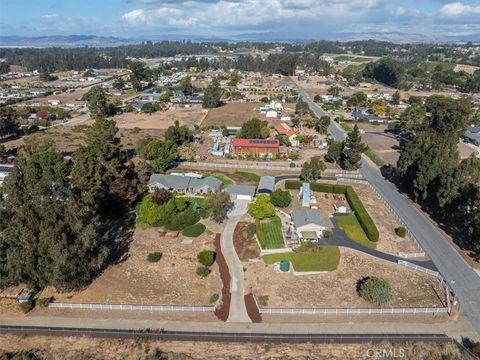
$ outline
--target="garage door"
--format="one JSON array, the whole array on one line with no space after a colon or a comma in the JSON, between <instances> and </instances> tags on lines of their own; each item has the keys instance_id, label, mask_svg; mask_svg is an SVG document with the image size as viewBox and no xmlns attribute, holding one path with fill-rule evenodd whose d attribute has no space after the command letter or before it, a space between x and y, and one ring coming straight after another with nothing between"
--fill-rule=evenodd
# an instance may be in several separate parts
<instances>
[{"instance_id":1,"label":"garage door","mask_svg":"<svg viewBox=\"0 0 480 360\"><path fill-rule=\"evenodd\" d=\"M252 199L253 198L249 195L237 195L236 198L238 200L246 200L251 201Z\"/></svg>"}]
</instances>

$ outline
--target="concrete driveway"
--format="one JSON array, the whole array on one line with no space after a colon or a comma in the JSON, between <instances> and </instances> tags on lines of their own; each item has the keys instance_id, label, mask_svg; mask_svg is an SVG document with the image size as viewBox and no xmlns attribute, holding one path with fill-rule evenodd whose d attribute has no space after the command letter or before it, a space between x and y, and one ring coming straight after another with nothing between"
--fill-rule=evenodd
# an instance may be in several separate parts
<instances>
[{"instance_id":1,"label":"concrete driveway","mask_svg":"<svg viewBox=\"0 0 480 360\"><path fill-rule=\"evenodd\" d=\"M233 243L233 233L241 217L247 213L249 201L237 200L236 199L234 208L229 213L229 218L226 223L224 230L221 236L221 248L230 272L231 278L230 290L231 292L231 301L229 315L227 322L250 323L251 321L246 310L244 295L244 273L242 264L235 250Z\"/></svg>"}]
</instances>

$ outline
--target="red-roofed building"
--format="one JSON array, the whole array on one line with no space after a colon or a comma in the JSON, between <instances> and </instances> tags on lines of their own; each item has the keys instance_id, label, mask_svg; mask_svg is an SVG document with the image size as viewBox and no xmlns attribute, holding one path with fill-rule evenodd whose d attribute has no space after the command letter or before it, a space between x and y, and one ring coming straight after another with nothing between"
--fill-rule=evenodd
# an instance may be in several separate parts
<instances>
[{"instance_id":1,"label":"red-roofed building","mask_svg":"<svg viewBox=\"0 0 480 360\"><path fill-rule=\"evenodd\" d=\"M277 134L282 136L286 136L292 145L293 146L298 146L297 136L295 130L294 130L288 125L284 123L280 123L275 126L275 129L277 133Z\"/></svg>"},{"instance_id":2,"label":"red-roofed building","mask_svg":"<svg viewBox=\"0 0 480 360\"><path fill-rule=\"evenodd\" d=\"M263 155L270 154L275 155L279 153L279 141L274 139L244 139L234 138L231 143L234 155Z\"/></svg>"}]
</instances>

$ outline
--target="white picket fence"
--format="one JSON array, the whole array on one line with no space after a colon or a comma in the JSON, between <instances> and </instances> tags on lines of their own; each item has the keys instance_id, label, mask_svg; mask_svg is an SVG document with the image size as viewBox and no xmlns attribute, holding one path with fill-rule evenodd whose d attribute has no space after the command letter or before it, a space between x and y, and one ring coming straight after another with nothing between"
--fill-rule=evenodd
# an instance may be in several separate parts
<instances>
[{"instance_id":1,"label":"white picket fence","mask_svg":"<svg viewBox=\"0 0 480 360\"><path fill-rule=\"evenodd\" d=\"M425 252L411 253L407 253L399 252L398 255L400 257L408 259L408 258L412 258L425 257Z\"/></svg>"},{"instance_id":2,"label":"white picket fence","mask_svg":"<svg viewBox=\"0 0 480 360\"><path fill-rule=\"evenodd\" d=\"M438 308L375 308L371 309L367 308L260 308L259 310L261 314L279 314L302 315L361 315L384 314L430 314L447 313L450 311L445 307L440 307Z\"/></svg>"},{"instance_id":3,"label":"white picket fence","mask_svg":"<svg viewBox=\"0 0 480 360\"><path fill-rule=\"evenodd\" d=\"M186 306L164 305L145 305L123 304L101 304L69 303L65 303L53 302L48 304L48 308L57 308L80 309L103 310L117 310L140 311L161 311L184 312L215 312L215 306Z\"/></svg>"}]
</instances>

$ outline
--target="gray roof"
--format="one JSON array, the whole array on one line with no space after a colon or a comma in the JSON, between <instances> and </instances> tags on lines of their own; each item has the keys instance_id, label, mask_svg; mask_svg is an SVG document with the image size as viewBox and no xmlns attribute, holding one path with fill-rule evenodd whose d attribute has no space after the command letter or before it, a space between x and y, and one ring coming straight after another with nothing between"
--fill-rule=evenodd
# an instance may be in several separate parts
<instances>
[{"instance_id":1,"label":"gray roof","mask_svg":"<svg viewBox=\"0 0 480 360\"><path fill-rule=\"evenodd\" d=\"M199 179L191 177L185 176L165 174L152 174L148 183L148 186L159 186L168 189L180 191L192 191L194 192L201 189L205 187L215 190L221 189L222 182L216 178L212 176L203 179Z\"/></svg>"},{"instance_id":2,"label":"gray roof","mask_svg":"<svg viewBox=\"0 0 480 360\"><path fill-rule=\"evenodd\" d=\"M294 224L296 228L306 225L311 224L319 225L326 228L326 223L318 210L313 210L309 208L303 208L301 209L291 211L291 217Z\"/></svg>"},{"instance_id":3,"label":"gray roof","mask_svg":"<svg viewBox=\"0 0 480 360\"><path fill-rule=\"evenodd\" d=\"M258 187L258 191L259 193L266 192L273 192L275 187L275 177L273 176L261 176Z\"/></svg>"},{"instance_id":4,"label":"gray roof","mask_svg":"<svg viewBox=\"0 0 480 360\"><path fill-rule=\"evenodd\" d=\"M470 139L474 140L479 143L480 143L480 127L476 126L469 126L465 134L466 137Z\"/></svg>"},{"instance_id":5,"label":"gray roof","mask_svg":"<svg viewBox=\"0 0 480 360\"><path fill-rule=\"evenodd\" d=\"M247 185L232 185L234 184L227 186L226 191L231 195L248 195L253 197L255 194L256 188L255 186Z\"/></svg>"}]
</instances>

